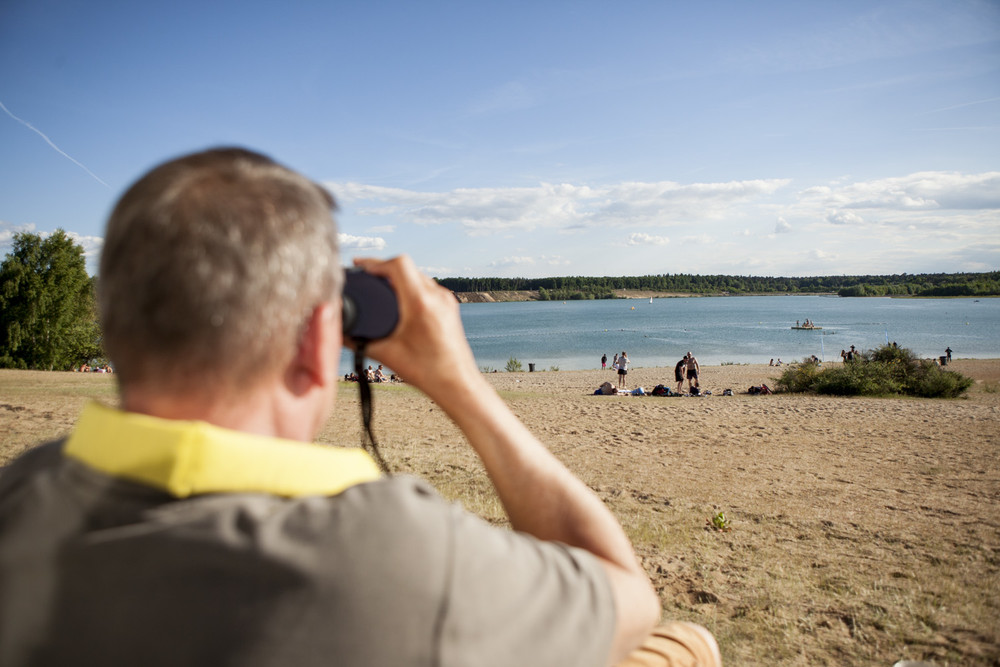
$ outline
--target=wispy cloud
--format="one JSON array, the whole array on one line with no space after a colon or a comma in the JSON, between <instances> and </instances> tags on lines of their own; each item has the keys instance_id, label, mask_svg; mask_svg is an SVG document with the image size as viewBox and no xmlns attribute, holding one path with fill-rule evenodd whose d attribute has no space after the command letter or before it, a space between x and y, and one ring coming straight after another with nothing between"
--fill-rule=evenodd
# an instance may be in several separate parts
<instances>
[{"instance_id":1,"label":"wispy cloud","mask_svg":"<svg viewBox=\"0 0 1000 667\"><path fill-rule=\"evenodd\" d=\"M652 235L644 233L632 233L627 237L626 245L633 246L642 246L646 245L661 246L669 244L670 240L669 237Z\"/></svg>"},{"instance_id":2,"label":"wispy cloud","mask_svg":"<svg viewBox=\"0 0 1000 667\"><path fill-rule=\"evenodd\" d=\"M537 262L533 257L525 256L511 256L492 261L487 265L493 268L505 268L528 265L533 265Z\"/></svg>"},{"instance_id":3,"label":"wispy cloud","mask_svg":"<svg viewBox=\"0 0 1000 667\"><path fill-rule=\"evenodd\" d=\"M469 234L477 236L505 231L596 226L664 226L688 224L695 221L724 219L737 206L764 200L789 183L789 179L768 179L717 183L631 182L595 187L584 185L543 183L532 187L504 188L469 188L433 193L352 183L327 183L342 202L353 202L356 215L394 215L400 220L420 224L457 224Z\"/></svg>"},{"instance_id":4,"label":"wispy cloud","mask_svg":"<svg viewBox=\"0 0 1000 667\"><path fill-rule=\"evenodd\" d=\"M46 135L28 122L12 113L1 101L0 108L11 118L20 123L34 132L44 139L47 144L57 152L81 168L88 174L104 186L110 189L109 185L95 174L86 166L68 154L60 148Z\"/></svg>"},{"instance_id":5,"label":"wispy cloud","mask_svg":"<svg viewBox=\"0 0 1000 667\"><path fill-rule=\"evenodd\" d=\"M534 105L535 101L534 97L526 84L520 81L509 81L485 92L468 107L471 114L479 114L499 113L527 109Z\"/></svg>"},{"instance_id":6,"label":"wispy cloud","mask_svg":"<svg viewBox=\"0 0 1000 667\"><path fill-rule=\"evenodd\" d=\"M1000 172L988 172L977 174L938 172L918 172L906 176L811 188L800 193L800 202L805 203L816 203L832 209L890 209L900 211L947 209L955 210L1000 209Z\"/></svg>"},{"instance_id":7,"label":"wispy cloud","mask_svg":"<svg viewBox=\"0 0 1000 667\"><path fill-rule=\"evenodd\" d=\"M1000 173L918 172L901 176L864 180L843 177L823 184L792 190L790 179L744 180L682 184L675 182L623 182L599 185L565 183L509 188L470 188L431 192L348 183L333 186L351 215L378 210L378 224L393 225L398 233L409 227L424 226L421 235L441 234L448 247L467 248L475 267L458 269L466 275L559 275L563 272L589 274L597 271L584 246L620 245L648 251L636 254L635 271L656 271L677 257L654 251L666 245L681 248L704 272L815 275L826 272L978 270L1000 225ZM474 238L490 235L491 259L473 260ZM539 257L524 248L554 248L562 257ZM804 238L818 250L816 254L802 247ZM431 249L427 254L429 264L438 264ZM865 244L858 244L858 234L864 234Z\"/></svg>"},{"instance_id":8,"label":"wispy cloud","mask_svg":"<svg viewBox=\"0 0 1000 667\"><path fill-rule=\"evenodd\" d=\"M968 107L1000 101L1000 97L993 97L985 99L951 105L926 111L924 114L931 114L954 110Z\"/></svg>"},{"instance_id":9,"label":"wispy cloud","mask_svg":"<svg viewBox=\"0 0 1000 667\"><path fill-rule=\"evenodd\" d=\"M358 236L342 233L337 235L341 249L372 250L383 250L386 246L386 241L380 237Z\"/></svg>"}]
</instances>

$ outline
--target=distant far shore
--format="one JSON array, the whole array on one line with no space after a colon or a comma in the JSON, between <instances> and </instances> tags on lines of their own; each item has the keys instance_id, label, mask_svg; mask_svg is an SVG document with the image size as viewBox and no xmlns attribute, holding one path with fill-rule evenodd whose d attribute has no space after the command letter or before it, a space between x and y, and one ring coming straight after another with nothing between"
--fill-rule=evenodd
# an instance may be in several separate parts
<instances>
[{"instance_id":1,"label":"distant far shore","mask_svg":"<svg viewBox=\"0 0 1000 667\"><path fill-rule=\"evenodd\" d=\"M717 297L736 296L788 296L792 295L803 296L837 296L835 292L782 292L740 293L736 294L728 292L705 293L665 292L650 290L624 289L617 289L613 291L615 299L640 299ZM541 301L538 289L515 291L453 292L460 303L487 303L510 302ZM562 301L565 299L548 299Z\"/></svg>"}]
</instances>

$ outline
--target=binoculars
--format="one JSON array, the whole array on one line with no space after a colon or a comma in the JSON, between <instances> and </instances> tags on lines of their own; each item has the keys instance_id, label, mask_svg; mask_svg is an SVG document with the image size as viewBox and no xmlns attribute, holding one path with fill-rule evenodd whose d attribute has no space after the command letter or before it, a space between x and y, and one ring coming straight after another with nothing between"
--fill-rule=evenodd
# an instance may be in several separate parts
<instances>
[{"instance_id":1,"label":"binoculars","mask_svg":"<svg viewBox=\"0 0 1000 667\"><path fill-rule=\"evenodd\" d=\"M399 314L396 296L387 280L355 268L345 270L345 280L342 298L342 320L344 337L357 343L373 341L388 336L397 326Z\"/></svg>"}]
</instances>

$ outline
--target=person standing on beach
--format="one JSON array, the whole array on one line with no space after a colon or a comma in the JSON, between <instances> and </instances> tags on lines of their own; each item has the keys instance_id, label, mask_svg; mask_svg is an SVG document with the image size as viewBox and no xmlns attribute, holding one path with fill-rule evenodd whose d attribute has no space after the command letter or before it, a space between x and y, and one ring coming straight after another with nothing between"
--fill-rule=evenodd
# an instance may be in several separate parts
<instances>
[{"instance_id":1,"label":"person standing on beach","mask_svg":"<svg viewBox=\"0 0 1000 667\"><path fill-rule=\"evenodd\" d=\"M949 345L949 347L947 347L945 351L946 353L946 360L951 363L952 357L952 350Z\"/></svg>"},{"instance_id":2,"label":"person standing on beach","mask_svg":"<svg viewBox=\"0 0 1000 667\"><path fill-rule=\"evenodd\" d=\"M604 355L603 353L601 360L602 366L602 370L605 370L607 367L607 357L606 352Z\"/></svg>"},{"instance_id":3,"label":"person standing on beach","mask_svg":"<svg viewBox=\"0 0 1000 667\"><path fill-rule=\"evenodd\" d=\"M694 387L701 387L698 380L700 368L697 360L690 351L685 355L686 376L689 382L689 393L693 393Z\"/></svg>"},{"instance_id":4,"label":"person standing on beach","mask_svg":"<svg viewBox=\"0 0 1000 667\"><path fill-rule=\"evenodd\" d=\"M628 372L629 358L624 350L619 357L617 362L618 376L618 388L625 388L626 384L626 376Z\"/></svg>"},{"instance_id":5,"label":"person standing on beach","mask_svg":"<svg viewBox=\"0 0 1000 667\"><path fill-rule=\"evenodd\" d=\"M683 385L685 377L684 370L686 366L686 357L683 357L675 366L675 379L677 382L677 394L683 393Z\"/></svg>"},{"instance_id":6,"label":"person standing on beach","mask_svg":"<svg viewBox=\"0 0 1000 667\"><path fill-rule=\"evenodd\" d=\"M320 185L260 154L232 147L183 156L154 168L129 188L110 213L100 262L99 311L104 347L116 370L120 408L89 403L69 436L21 454L0 476L0 667L31 664L312 665L608 665L619 661L648 637L660 614L660 602L621 526L607 507L522 424L479 370L464 333L457 300L406 257L355 260L356 266L387 281L399 303L399 322L387 338L370 342L362 352L400 373L453 419L491 479L513 531L491 525L439 496L428 484L408 475L392 476L362 448L311 444L335 407L342 339L342 270L332 196ZM676 622L662 627L672 653L704 656L699 664L719 665L717 645L705 628Z\"/></svg>"}]
</instances>

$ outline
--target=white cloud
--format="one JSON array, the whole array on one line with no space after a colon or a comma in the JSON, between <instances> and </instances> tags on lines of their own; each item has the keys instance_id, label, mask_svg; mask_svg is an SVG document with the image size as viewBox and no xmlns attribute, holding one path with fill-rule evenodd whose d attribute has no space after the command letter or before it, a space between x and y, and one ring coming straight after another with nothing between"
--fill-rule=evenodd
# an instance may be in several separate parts
<instances>
[{"instance_id":1,"label":"white cloud","mask_svg":"<svg viewBox=\"0 0 1000 667\"><path fill-rule=\"evenodd\" d=\"M886 209L907 211L920 210L939 210L1000 209L1000 172L986 172L978 174L964 174L956 172L918 172L906 176L851 183L832 187L810 188L800 193L801 201L820 203L831 209Z\"/></svg>"},{"instance_id":2,"label":"white cloud","mask_svg":"<svg viewBox=\"0 0 1000 667\"><path fill-rule=\"evenodd\" d=\"M380 237L357 236L341 233L337 235L341 249L374 250L383 250L386 246L386 241Z\"/></svg>"},{"instance_id":3,"label":"white cloud","mask_svg":"<svg viewBox=\"0 0 1000 667\"><path fill-rule=\"evenodd\" d=\"M341 201L353 203L352 212L360 216L391 215L402 221L423 224L457 224L473 237L512 230L533 230L539 228L576 229L597 226L677 226L711 220L715 221L741 215L739 209L765 199L789 183L787 178L716 183L629 182L597 187L583 185L542 183L536 186L511 188L463 188L445 192L429 193L353 183L327 183Z\"/></svg>"},{"instance_id":4,"label":"white cloud","mask_svg":"<svg viewBox=\"0 0 1000 667\"><path fill-rule=\"evenodd\" d=\"M698 235L689 235L685 236L680 239L681 243L688 244L693 244L710 245L715 243L715 238L708 234L700 234Z\"/></svg>"},{"instance_id":5,"label":"white cloud","mask_svg":"<svg viewBox=\"0 0 1000 667\"><path fill-rule=\"evenodd\" d=\"M651 235L644 233L631 233L627 239L626 244L630 246L650 245L657 246L661 246L669 244L670 240L668 237Z\"/></svg>"},{"instance_id":6,"label":"white cloud","mask_svg":"<svg viewBox=\"0 0 1000 667\"><path fill-rule=\"evenodd\" d=\"M842 210L836 211L832 210L827 213L826 220L831 223L838 225L855 225L864 223L864 219L860 216L852 211L848 210Z\"/></svg>"},{"instance_id":7,"label":"white cloud","mask_svg":"<svg viewBox=\"0 0 1000 667\"><path fill-rule=\"evenodd\" d=\"M11 246L15 234L24 232L31 233L35 233L35 225L30 223L26 224L17 225L0 221L0 249L6 253Z\"/></svg>"},{"instance_id":8,"label":"white cloud","mask_svg":"<svg viewBox=\"0 0 1000 667\"><path fill-rule=\"evenodd\" d=\"M436 277L441 277L454 275L454 270L446 267L424 266L418 267L420 271L429 276Z\"/></svg>"},{"instance_id":9,"label":"white cloud","mask_svg":"<svg viewBox=\"0 0 1000 667\"><path fill-rule=\"evenodd\" d=\"M598 273L584 248L602 244L609 235L622 246L692 248L698 272L809 275L844 273L961 270L1000 265L1000 256L990 264L990 249L969 260L970 249L988 247L1000 229L1000 172L969 174L950 172L922 172L865 181L847 178L788 189L789 179L753 180L685 184L674 182L621 182L610 184L544 183L528 187L463 188L435 193L351 183L335 186L348 216L378 210L382 219L367 217L365 221L399 232L416 225L427 226L420 234L426 248L422 263L438 266L444 258L460 254L472 258L482 242L475 239L489 234L493 261L456 268L456 275L547 275ZM664 270L664 258L652 252L639 264L622 267L621 271L652 272ZM789 239L793 234L806 239L823 254L811 254L807 247L770 244L775 239ZM859 245L848 229L865 231L866 244ZM558 252L560 257L531 255L534 248ZM435 250L448 248L447 257Z\"/></svg>"},{"instance_id":10,"label":"white cloud","mask_svg":"<svg viewBox=\"0 0 1000 667\"><path fill-rule=\"evenodd\" d=\"M505 268L517 266L531 265L535 265L535 259L531 257L519 256L514 256L510 257L505 257L491 262L487 265L492 268Z\"/></svg>"}]
</instances>

